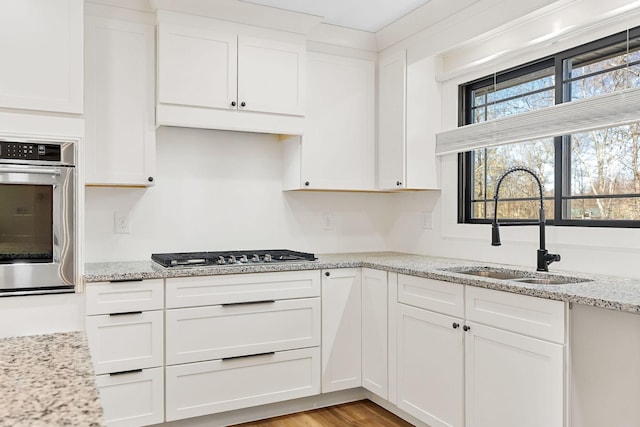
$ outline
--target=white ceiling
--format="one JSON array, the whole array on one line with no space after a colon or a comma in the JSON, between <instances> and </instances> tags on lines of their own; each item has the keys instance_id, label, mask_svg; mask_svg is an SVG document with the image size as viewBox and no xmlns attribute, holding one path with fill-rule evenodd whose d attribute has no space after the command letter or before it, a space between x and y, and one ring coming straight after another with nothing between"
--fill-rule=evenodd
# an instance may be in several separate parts
<instances>
[{"instance_id":1,"label":"white ceiling","mask_svg":"<svg viewBox=\"0 0 640 427\"><path fill-rule=\"evenodd\" d=\"M329 24L370 32L376 32L431 0L239 0L247 2L323 17L323 22Z\"/></svg>"}]
</instances>

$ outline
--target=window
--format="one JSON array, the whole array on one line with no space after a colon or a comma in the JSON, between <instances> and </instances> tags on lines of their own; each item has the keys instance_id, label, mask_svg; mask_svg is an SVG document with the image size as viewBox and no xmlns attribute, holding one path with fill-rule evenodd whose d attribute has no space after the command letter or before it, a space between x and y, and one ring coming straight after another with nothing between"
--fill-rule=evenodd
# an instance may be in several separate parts
<instances>
[{"instance_id":1,"label":"window","mask_svg":"<svg viewBox=\"0 0 640 427\"><path fill-rule=\"evenodd\" d=\"M547 222L557 225L640 227L640 123L632 124L555 137L479 149L460 154L459 222L476 223L491 222L494 210L494 190L498 179L505 170L516 165L525 165L537 172L544 184L544 199ZM573 49L460 86L461 126L518 114L564 103L640 86L640 27ZM538 192L535 182L526 174L515 173L506 177L501 187L498 217L502 220L530 220L538 217Z\"/></svg>"}]
</instances>

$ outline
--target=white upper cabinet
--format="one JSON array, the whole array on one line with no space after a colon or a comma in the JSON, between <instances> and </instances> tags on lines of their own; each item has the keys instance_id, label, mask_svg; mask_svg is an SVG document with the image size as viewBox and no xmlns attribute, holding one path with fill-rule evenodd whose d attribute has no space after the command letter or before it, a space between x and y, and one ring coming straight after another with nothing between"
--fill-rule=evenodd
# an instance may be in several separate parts
<instances>
[{"instance_id":1,"label":"white upper cabinet","mask_svg":"<svg viewBox=\"0 0 640 427\"><path fill-rule=\"evenodd\" d=\"M427 58L409 65L406 59L406 52L403 50L390 55L382 56L379 62L379 88L378 141L378 188L382 190L423 189L438 189L435 153L435 134L440 128L441 117L440 108L440 90L435 78L436 63L434 58Z\"/></svg>"},{"instance_id":2,"label":"white upper cabinet","mask_svg":"<svg viewBox=\"0 0 640 427\"><path fill-rule=\"evenodd\" d=\"M225 33L205 28L193 27L192 28L164 23L159 29L158 40L159 45L158 52L159 59L158 64L158 102L162 103L226 109L234 109L237 96L237 35Z\"/></svg>"},{"instance_id":3,"label":"white upper cabinet","mask_svg":"<svg viewBox=\"0 0 640 427\"><path fill-rule=\"evenodd\" d=\"M300 138L291 138L285 142L284 161L285 170L284 179L284 189L340 190L375 191L375 63L372 61L312 52L307 52L307 109L305 134Z\"/></svg>"},{"instance_id":4,"label":"white upper cabinet","mask_svg":"<svg viewBox=\"0 0 640 427\"><path fill-rule=\"evenodd\" d=\"M0 55L3 65L0 69L0 107L70 113L83 113L83 0L2 0L0 4Z\"/></svg>"},{"instance_id":5,"label":"white upper cabinet","mask_svg":"<svg viewBox=\"0 0 640 427\"><path fill-rule=\"evenodd\" d=\"M86 81L85 101L86 105L85 183L96 185L123 185L147 186L153 184L155 168L155 126L154 119L155 93L154 28L152 15L140 13L138 22L88 15L91 11L87 8L86 27L86 51L85 55Z\"/></svg>"},{"instance_id":6,"label":"white upper cabinet","mask_svg":"<svg viewBox=\"0 0 640 427\"><path fill-rule=\"evenodd\" d=\"M246 111L250 111L304 116L305 89L305 45L289 43L254 37L240 36L238 40L238 109Z\"/></svg>"},{"instance_id":7,"label":"white upper cabinet","mask_svg":"<svg viewBox=\"0 0 640 427\"><path fill-rule=\"evenodd\" d=\"M160 10L158 14L158 94L156 118L157 125L165 125L268 133L301 134L303 130L305 98L305 46L304 37L293 33L264 29L207 18Z\"/></svg>"}]
</instances>

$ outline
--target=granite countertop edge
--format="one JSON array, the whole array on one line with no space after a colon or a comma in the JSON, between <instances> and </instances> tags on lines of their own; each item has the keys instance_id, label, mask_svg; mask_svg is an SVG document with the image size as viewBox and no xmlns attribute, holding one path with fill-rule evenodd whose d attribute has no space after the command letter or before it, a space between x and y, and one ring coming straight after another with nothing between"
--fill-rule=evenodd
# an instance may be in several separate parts
<instances>
[{"instance_id":1,"label":"granite countertop edge","mask_svg":"<svg viewBox=\"0 0 640 427\"><path fill-rule=\"evenodd\" d=\"M86 336L84 332L61 332L57 333L13 337L0 339L0 391L3 397L0 402L0 426L68 426L99 427L104 425L103 410L100 402Z\"/></svg>"},{"instance_id":2,"label":"granite countertop edge","mask_svg":"<svg viewBox=\"0 0 640 427\"><path fill-rule=\"evenodd\" d=\"M487 266L502 269L524 271L533 275L544 275L548 273L536 273L535 268L449 258L443 258L395 252L365 252L361 253L320 254L317 261L279 264L273 264L176 268L165 268L151 261L137 261L90 263L85 264L84 282L90 287L93 282L120 281L124 282L136 280L253 273L366 267L415 276L555 300L633 313L640 314L640 279L576 273L552 269L548 276L559 275L588 280L584 282L558 285L548 285L532 284L473 276L457 273L456 269L477 266Z\"/></svg>"}]
</instances>

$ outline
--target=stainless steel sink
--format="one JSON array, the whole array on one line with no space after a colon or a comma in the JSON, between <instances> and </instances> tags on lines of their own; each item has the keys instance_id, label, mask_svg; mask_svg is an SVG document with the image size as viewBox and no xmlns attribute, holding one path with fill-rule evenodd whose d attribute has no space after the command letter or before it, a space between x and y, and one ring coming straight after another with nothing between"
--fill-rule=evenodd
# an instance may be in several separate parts
<instances>
[{"instance_id":1,"label":"stainless steel sink","mask_svg":"<svg viewBox=\"0 0 640 427\"><path fill-rule=\"evenodd\" d=\"M556 275L550 275L546 273L541 273L492 267L472 266L474 267L456 267L442 270L448 272L501 280L506 280L529 284L548 285L559 285L585 282L589 282L590 280L577 277Z\"/></svg>"},{"instance_id":2,"label":"stainless steel sink","mask_svg":"<svg viewBox=\"0 0 640 427\"><path fill-rule=\"evenodd\" d=\"M474 270L456 271L450 271L453 272L482 277L504 280L521 278L525 275L521 272L516 272L507 270L491 269L472 269Z\"/></svg>"}]
</instances>

